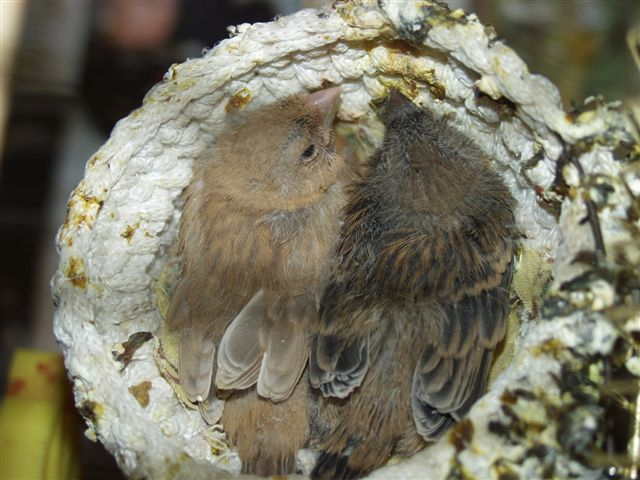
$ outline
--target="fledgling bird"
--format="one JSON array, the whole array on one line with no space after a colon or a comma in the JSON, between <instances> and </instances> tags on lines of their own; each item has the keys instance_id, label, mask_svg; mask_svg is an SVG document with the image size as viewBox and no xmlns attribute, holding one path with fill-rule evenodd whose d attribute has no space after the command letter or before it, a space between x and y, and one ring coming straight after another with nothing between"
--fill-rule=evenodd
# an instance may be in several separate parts
<instances>
[{"instance_id":1,"label":"fledgling bird","mask_svg":"<svg viewBox=\"0 0 640 480\"><path fill-rule=\"evenodd\" d=\"M439 436L466 413L484 390L493 351L505 335L516 233L513 199L507 187L466 137L442 120L436 119L398 92L392 91L388 102L384 143L371 159L370 174L354 186L347 206L332 277L322 298L319 318L314 329L310 360L310 380L325 396L339 398L339 421L327 438L311 478L343 479L361 476L384 464L391 454L411 454Z\"/></svg>"},{"instance_id":2,"label":"fledgling bird","mask_svg":"<svg viewBox=\"0 0 640 480\"><path fill-rule=\"evenodd\" d=\"M341 89L334 87L306 95L296 95L257 109L230 114L225 128L212 148L195 163L193 180L186 192L179 233L183 272L170 306L167 318L169 326L179 332L179 375L182 386L189 399L205 405L204 416L211 424L219 418L207 418L207 407L223 394L227 397L221 421L231 440L237 445L245 472L267 475L291 473L295 466L295 454L305 441L308 430L306 399L307 387L299 382L309 356L308 327L317 310L318 301L329 275L330 258L339 234L341 212L346 201L342 181L344 163L335 152L333 126Z\"/></svg>"}]
</instances>

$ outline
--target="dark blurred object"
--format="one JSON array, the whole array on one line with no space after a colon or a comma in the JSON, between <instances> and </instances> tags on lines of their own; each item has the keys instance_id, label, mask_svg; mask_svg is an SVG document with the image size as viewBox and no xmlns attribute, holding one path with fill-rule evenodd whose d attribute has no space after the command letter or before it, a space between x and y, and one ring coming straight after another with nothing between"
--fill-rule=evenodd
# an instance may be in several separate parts
<instances>
[{"instance_id":1,"label":"dark blurred object","mask_svg":"<svg viewBox=\"0 0 640 480\"><path fill-rule=\"evenodd\" d=\"M88 480L124 480L126 478L117 466L115 460L111 454L105 450L101 443L91 441L83 437L81 447L82 469L82 478Z\"/></svg>"},{"instance_id":2,"label":"dark blurred object","mask_svg":"<svg viewBox=\"0 0 640 480\"><path fill-rule=\"evenodd\" d=\"M95 35L90 44L90 47L86 61L81 91L85 105L90 116L95 125L104 135L108 135L117 121L125 117L133 110L141 105L143 97L150 88L161 80L169 65L177 61L169 52L158 49L153 51L141 52L129 51L116 49Z\"/></svg>"},{"instance_id":3,"label":"dark blurred object","mask_svg":"<svg viewBox=\"0 0 640 480\"><path fill-rule=\"evenodd\" d=\"M116 48L128 51L141 51L161 45L166 44L175 29L179 18L180 2L176 0L140 0L125 2L118 0L102 0L97 3L96 15L97 21L97 30L105 36L108 42Z\"/></svg>"},{"instance_id":4,"label":"dark blurred object","mask_svg":"<svg viewBox=\"0 0 640 480\"><path fill-rule=\"evenodd\" d=\"M0 183L0 250L2 254L0 280L0 343L2 351L0 379L4 385L7 363L11 350L17 346L29 346L31 326L28 321L33 303L32 292L33 274L37 267L42 239L46 234L46 200L59 139L64 127L66 114L74 103L73 96L89 25L87 21L91 3L69 0L54 2L29 2L26 6L22 31L16 46L14 66L11 81L11 109L7 117L6 140L3 150L2 171Z\"/></svg>"},{"instance_id":5,"label":"dark blurred object","mask_svg":"<svg viewBox=\"0 0 640 480\"><path fill-rule=\"evenodd\" d=\"M16 1L12 2L7 2L2 5L2 15L0 15L0 152L3 148L6 131L7 116L9 111L10 89L10 82L12 75L16 51L16 46L21 33L26 7L25 2ZM0 157L0 168L2 164L2 157Z\"/></svg>"},{"instance_id":6,"label":"dark blurred object","mask_svg":"<svg viewBox=\"0 0 640 480\"><path fill-rule=\"evenodd\" d=\"M277 12L267 3L263 1L255 1L251 2L245 1L221 0L214 2L204 2L200 0L183 0L181 8L181 20L177 28L176 37L179 41L192 39L197 41L204 47L211 47L221 40L228 37L228 26L244 23L266 22L271 21Z\"/></svg>"},{"instance_id":7,"label":"dark blurred object","mask_svg":"<svg viewBox=\"0 0 640 480\"><path fill-rule=\"evenodd\" d=\"M145 21L147 33L138 33L137 17L144 16L142 11L155 12L157 2L146 0L139 2L110 1L100 2L95 18L96 24L87 54L83 79L82 92L91 116L103 133L108 134L116 122L141 105L143 97L150 88L161 80L171 64L184 61L188 57L200 56L204 47L210 47L228 36L227 27L238 23L270 21L276 13L263 3L242 3L226 1L206 2L195 0L184 0L174 12L175 22L167 18L171 11L170 6L175 1L169 1L161 13L154 13L153 20Z\"/></svg>"}]
</instances>

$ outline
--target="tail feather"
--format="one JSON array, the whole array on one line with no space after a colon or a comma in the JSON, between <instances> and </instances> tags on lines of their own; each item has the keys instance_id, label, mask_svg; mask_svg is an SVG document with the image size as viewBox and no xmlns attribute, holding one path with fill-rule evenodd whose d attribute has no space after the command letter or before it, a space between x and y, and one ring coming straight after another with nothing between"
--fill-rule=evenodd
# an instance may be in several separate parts
<instances>
[{"instance_id":1,"label":"tail feather","mask_svg":"<svg viewBox=\"0 0 640 480\"><path fill-rule=\"evenodd\" d=\"M481 349L474 349L472 355L459 362L445 388L436 390L431 393L425 391L425 386L429 384L429 376L416 369L413 382L411 400L414 421L419 434L427 441L438 439L456 421L461 419L482 394L484 390L492 355L492 351Z\"/></svg>"},{"instance_id":2,"label":"tail feather","mask_svg":"<svg viewBox=\"0 0 640 480\"><path fill-rule=\"evenodd\" d=\"M215 382L217 387L222 390L246 389L255 384L258 378L263 355L263 350L259 337L259 331L265 317L266 308L264 291L260 290L247 304L234 319L225 331L220 344L217 359L217 370Z\"/></svg>"},{"instance_id":3,"label":"tail feather","mask_svg":"<svg viewBox=\"0 0 640 480\"><path fill-rule=\"evenodd\" d=\"M322 452L319 457L310 475L311 480L346 480L360 477L362 472L360 470L350 468L348 464L348 456L337 454L339 453Z\"/></svg>"},{"instance_id":4,"label":"tail feather","mask_svg":"<svg viewBox=\"0 0 640 480\"><path fill-rule=\"evenodd\" d=\"M323 394L328 397L346 398L356 388L362 384L369 365L369 345L368 338L358 338L346 340L341 339L334 335L319 336L315 335L313 339L309 364L310 368L310 382L316 388L320 388Z\"/></svg>"},{"instance_id":5,"label":"tail feather","mask_svg":"<svg viewBox=\"0 0 640 480\"><path fill-rule=\"evenodd\" d=\"M213 374L215 353L216 350L214 341L205 335L197 335L193 329L186 329L181 332L179 342L179 376L182 387L190 401L195 402L200 402L207 398L210 392Z\"/></svg>"},{"instance_id":6,"label":"tail feather","mask_svg":"<svg viewBox=\"0 0 640 480\"><path fill-rule=\"evenodd\" d=\"M304 445L309 433L307 396L309 387L307 379L303 378L286 401L276 403L268 399L261 398L254 389L235 392L227 399L222 416L221 422L232 444L236 445L242 464L243 473L265 476L291 474L295 472L297 451Z\"/></svg>"},{"instance_id":7,"label":"tail feather","mask_svg":"<svg viewBox=\"0 0 640 480\"><path fill-rule=\"evenodd\" d=\"M258 394L277 402L287 399L297 384L307 364L309 356L309 347L307 337L307 329L316 312L315 301L305 296L300 298L278 298L273 300L274 305L269 309L272 313L263 323L260 334L263 342L265 352L260 369L257 385Z\"/></svg>"}]
</instances>

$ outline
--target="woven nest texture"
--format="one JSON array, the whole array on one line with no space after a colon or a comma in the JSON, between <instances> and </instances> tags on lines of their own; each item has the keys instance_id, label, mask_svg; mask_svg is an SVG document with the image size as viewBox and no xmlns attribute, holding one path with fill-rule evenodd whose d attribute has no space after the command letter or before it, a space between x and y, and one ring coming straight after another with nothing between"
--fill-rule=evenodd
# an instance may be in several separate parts
<instances>
[{"instance_id":1,"label":"woven nest texture","mask_svg":"<svg viewBox=\"0 0 640 480\"><path fill-rule=\"evenodd\" d=\"M376 118L372 105L387 95L389 86L398 88L438 116L446 115L457 128L476 141L495 163L518 202L516 214L523 237L514 284L513 330L507 368L495 375L490 390L453 431L415 457L372 473L371 478L443 478L457 472L480 478L510 473L526 478L551 475L584 478L599 473L580 456L595 442L602 415L595 386L601 379L602 363L623 331L611 322L609 311L626 300L614 276L597 273L640 263L640 253L632 236L639 225L630 212L637 207L640 182L637 171L617 159L622 144L636 149L620 108L593 100L575 114L564 113L557 89L544 77L531 74L522 60L473 15L452 11L437 3L360 0L335 4L321 11L307 10L267 23L234 27L232 36L198 58L171 67L164 80L147 94L143 106L118 123L107 143L88 161L85 177L70 197L67 217L57 236L60 262L51 286L57 307L54 326L75 390L76 404L88 422L87 436L99 439L116 458L124 473L135 478L221 478L237 474L239 465L220 428L207 426L196 409L173 393L171 369L161 367L165 360L160 342L166 298L157 292L175 281L174 252L182 191L190 181L193 162L214 141L228 111L269 103L293 93L338 83L343 89L339 120L366 135ZM595 216L601 231L602 246L594 232ZM311 460L300 454L301 469L306 470ZM596 250L595 261L578 261ZM618 325L634 318L631 312Z\"/></svg>"}]
</instances>

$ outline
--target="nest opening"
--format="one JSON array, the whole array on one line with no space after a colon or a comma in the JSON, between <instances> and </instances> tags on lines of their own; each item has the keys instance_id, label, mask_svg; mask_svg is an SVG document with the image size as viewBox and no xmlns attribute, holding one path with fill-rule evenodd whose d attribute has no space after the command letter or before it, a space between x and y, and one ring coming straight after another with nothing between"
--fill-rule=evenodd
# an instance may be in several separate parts
<instances>
[{"instance_id":1,"label":"nest opening","mask_svg":"<svg viewBox=\"0 0 640 480\"><path fill-rule=\"evenodd\" d=\"M584 386L595 385L605 366L597 360L613 351L620 334L605 317L620 304L620 285L627 280L592 273L616 270L611 265L640 263L633 238L637 227L630 212L638 211L637 193L627 186L639 181L640 172L614 160L621 142L634 143L627 132L624 118L613 106L587 104L582 116L571 119L561 110L556 89L544 78L529 74L521 60L473 17L435 5L423 9L364 0L337 5L319 14L311 9L266 24L237 27L234 36L199 58L172 67L163 81L146 96L144 106L119 123L108 142L89 162L85 177L70 199L67 219L58 234L61 261L52 286L58 304L54 326L75 386L76 401L89 424L89 436L98 437L115 456L124 472L132 476L204 478L222 470L239 471L238 460L225 444L222 430L207 426L194 406L178 393L175 342L163 329L163 316L181 268L174 255L182 191L190 181L193 161L214 140L228 112L272 102L291 93L335 84L343 87L337 130L345 154L366 158L383 134L375 106L393 86L438 116L446 116L492 159L519 203L515 214L524 237L517 256L508 336L492 369L490 392L474 407L466 423L426 451L379 473L390 477L429 472L435 479L458 467L480 477L496 471L538 476L551 467L556 476L569 476L598 470L578 452L595 444L601 416L598 394ZM532 443L538 450L525 455L514 446ZM312 458L304 452L299 459L302 470L308 471ZM618 311L623 321L632 322L634 313ZM594 217L603 240L594 242ZM500 451L488 450L487 443L502 445ZM582 142L580 152L568 147ZM567 154L572 161L559 162Z\"/></svg>"}]
</instances>

